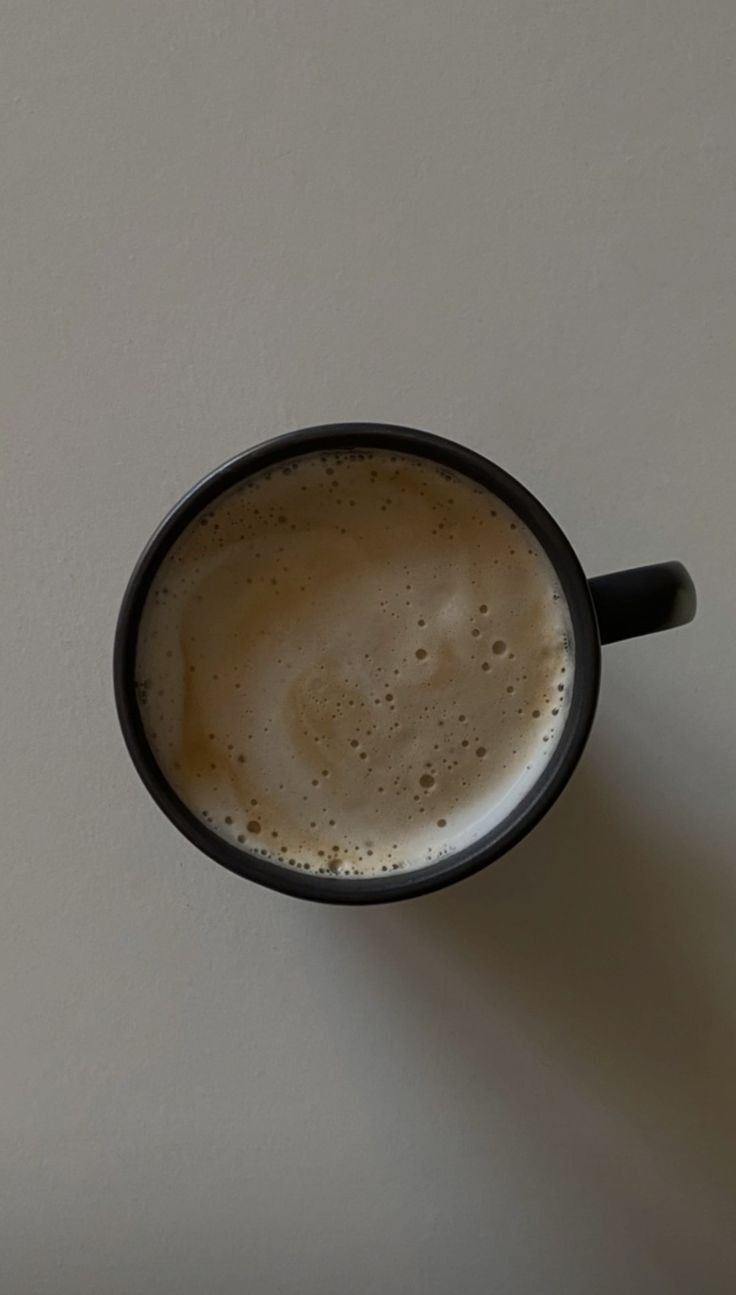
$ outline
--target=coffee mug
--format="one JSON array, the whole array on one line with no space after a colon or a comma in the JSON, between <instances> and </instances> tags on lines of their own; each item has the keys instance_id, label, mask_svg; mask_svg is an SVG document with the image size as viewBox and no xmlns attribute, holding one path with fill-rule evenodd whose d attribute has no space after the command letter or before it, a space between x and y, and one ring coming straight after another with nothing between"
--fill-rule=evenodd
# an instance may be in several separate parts
<instances>
[{"instance_id":1,"label":"coffee mug","mask_svg":"<svg viewBox=\"0 0 736 1295\"><path fill-rule=\"evenodd\" d=\"M571 545L553 518L523 485L497 465L461 445L429 433L392 425L349 423L309 428L275 438L240 454L208 475L186 494L159 526L140 557L125 591L117 625L114 650L114 691L122 733L137 771L154 800L185 837L213 860L240 876L294 896L322 902L361 904L394 901L440 889L481 869L513 847L537 824L565 787L583 751L593 721L599 689L601 645L686 624L694 618L696 601L692 580L680 562L667 562L587 579ZM223 838L182 801L162 773L146 734L136 688L136 651L143 607L162 561L188 526L223 494L255 474L306 454L382 450L419 457L470 479L501 499L530 530L551 564L568 606L575 665L565 725L547 763L521 800L483 837L426 865L375 875L344 878L290 869Z\"/></svg>"}]
</instances>

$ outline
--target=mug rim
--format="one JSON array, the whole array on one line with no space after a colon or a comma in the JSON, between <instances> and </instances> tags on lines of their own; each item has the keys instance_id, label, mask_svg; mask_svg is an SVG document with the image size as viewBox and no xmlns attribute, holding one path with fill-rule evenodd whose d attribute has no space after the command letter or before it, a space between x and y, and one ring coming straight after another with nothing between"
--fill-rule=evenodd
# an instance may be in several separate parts
<instances>
[{"instance_id":1,"label":"mug rim","mask_svg":"<svg viewBox=\"0 0 736 1295\"><path fill-rule=\"evenodd\" d=\"M139 557L125 589L117 621L113 655L114 698L123 737L136 770L157 805L189 841L218 864L244 878L295 897L336 904L386 903L435 891L473 874L508 852L531 831L563 791L585 747L595 713L600 681L601 646L592 596L578 557L556 520L524 485L494 462L456 442L434 434L394 424L351 422L315 426L273 437L230 458L191 487L160 522ZM146 736L135 688L135 665L140 619L151 584L169 549L195 518L219 496L257 472L305 454L342 449L370 449L391 450L436 462L477 482L506 502L536 537L553 566L565 597L572 625L574 649L573 687L564 729L544 770L510 813L478 841L426 865L378 875L344 878L328 877L273 862L227 841L202 822L178 796L163 774Z\"/></svg>"}]
</instances>

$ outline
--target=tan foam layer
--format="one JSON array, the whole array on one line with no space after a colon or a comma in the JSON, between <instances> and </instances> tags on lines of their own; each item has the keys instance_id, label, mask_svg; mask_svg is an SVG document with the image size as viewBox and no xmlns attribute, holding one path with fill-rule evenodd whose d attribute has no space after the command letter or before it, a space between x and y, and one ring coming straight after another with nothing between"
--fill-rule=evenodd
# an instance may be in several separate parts
<instances>
[{"instance_id":1,"label":"tan foam layer","mask_svg":"<svg viewBox=\"0 0 736 1295\"><path fill-rule=\"evenodd\" d=\"M351 876L425 864L480 837L507 814L537 777L562 731L573 670L567 611L549 562L518 518L497 498L473 482L421 459L374 451L302 457L251 480L220 499L188 529L168 554L148 598L140 628L136 675L144 724L160 766L182 799L220 834L287 866Z\"/></svg>"}]
</instances>

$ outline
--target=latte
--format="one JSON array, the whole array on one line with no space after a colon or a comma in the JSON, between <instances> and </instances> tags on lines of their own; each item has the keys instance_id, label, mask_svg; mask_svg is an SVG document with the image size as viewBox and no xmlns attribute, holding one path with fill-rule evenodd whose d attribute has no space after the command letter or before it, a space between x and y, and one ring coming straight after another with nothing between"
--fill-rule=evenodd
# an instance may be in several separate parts
<instances>
[{"instance_id":1,"label":"latte","mask_svg":"<svg viewBox=\"0 0 736 1295\"><path fill-rule=\"evenodd\" d=\"M476 841L503 820L538 779L564 728L575 665L568 610L551 564L533 535L508 506L482 486L427 459L380 450L307 454L261 472L222 496L198 517L168 551L149 592L139 628L135 677L142 720L157 762L181 800L214 831L239 846L287 867L350 878L427 865Z\"/></svg>"}]
</instances>

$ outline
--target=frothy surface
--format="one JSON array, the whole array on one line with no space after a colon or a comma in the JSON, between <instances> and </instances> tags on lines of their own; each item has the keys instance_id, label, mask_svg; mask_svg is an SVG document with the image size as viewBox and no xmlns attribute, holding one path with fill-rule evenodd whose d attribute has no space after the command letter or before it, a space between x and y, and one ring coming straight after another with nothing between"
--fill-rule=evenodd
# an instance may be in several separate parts
<instances>
[{"instance_id":1,"label":"frothy surface","mask_svg":"<svg viewBox=\"0 0 736 1295\"><path fill-rule=\"evenodd\" d=\"M253 477L225 495L196 519L170 550L154 580L140 623L136 675L143 723L157 760L178 795L220 835L286 866L349 877L422 866L477 839L506 817L539 775L564 726L573 667L567 607L548 559L526 527L499 499L472 481L421 458L377 450L303 456Z\"/></svg>"}]
</instances>

